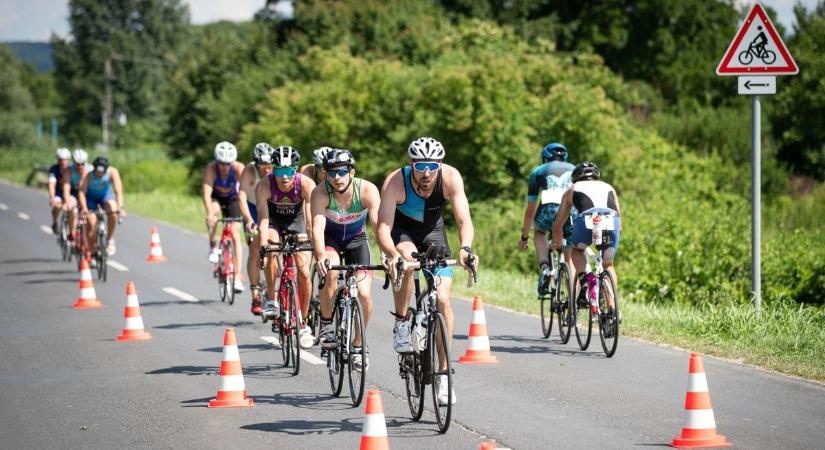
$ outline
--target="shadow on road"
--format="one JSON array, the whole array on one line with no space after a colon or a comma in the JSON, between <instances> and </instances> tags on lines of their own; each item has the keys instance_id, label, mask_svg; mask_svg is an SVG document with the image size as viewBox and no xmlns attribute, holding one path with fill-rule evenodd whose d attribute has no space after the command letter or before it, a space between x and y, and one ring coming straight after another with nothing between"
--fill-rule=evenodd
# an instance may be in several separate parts
<instances>
[{"instance_id":1,"label":"shadow on road","mask_svg":"<svg viewBox=\"0 0 825 450\"><path fill-rule=\"evenodd\" d=\"M241 344L237 345L239 350L254 350L259 351L270 350L274 347L270 344L266 343L267 344ZM223 351L223 347L212 347L208 348L198 349L198 351L209 352L214 352L219 353Z\"/></svg>"},{"instance_id":2,"label":"shadow on road","mask_svg":"<svg viewBox=\"0 0 825 450\"><path fill-rule=\"evenodd\" d=\"M66 282L74 283L78 283L79 280L76 278L64 278L60 279L49 279L31 280L27 280L22 283L27 284L35 284L56 283L68 283Z\"/></svg>"},{"instance_id":3,"label":"shadow on road","mask_svg":"<svg viewBox=\"0 0 825 450\"><path fill-rule=\"evenodd\" d=\"M142 300L140 302L140 306L156 306L179 305L199 305L215 303L217 302L214 300L205 300L199 299L199 302L193 302L181 300L157 301L150 301L146 302Z\"/></svg>"},{"instance_id":4,"label":"shadow on road","mask_svg":"<svg viewBox=\"0 0 825 450\"><path fill-rule=\"evenodd\" d=\"M304 409L334 411L353 409L360 412L359 408L354 408L347 393L342 392L342 396L336 398L327 393L276 393L271 396L255 396L256 402L278 405L288 405Z\"/></svg>"},{"instance_id":5,"label":"shadow on road","mask_svg":"<svg viewBox=\"0 0 825 450\"><path fill-rule=\"evenodd\" d=\"M159 329L169 329L192 328L197 328L221 326L236 327L244 326L254 324L250 321L237 321L233 322L221 321L219 322L211 322L189 323L176 323L165 325L152 327Z\"/></svg>"},{"instance_id":6,"label":"shadow on road","mask_svg":"<svg viewBox=\"0 0 825 450\"><path fill-rule=\"evenodd\" d=\"M11 272L4 275L11 276L18 276L41 275L55 275L72 274L76 274L79 272L76 270L40 270L36 271Z\"/></svg>"},{"instance_id":7,"label":"shadow on road","mask_svg":"<svg viewBox=\"0 0 825 450\"><path fill-rule=\"evenodd\" d=\"M575 337L570 338L574 341L563 347L557 339L545 339L533 337L509 335L489 336L491 352L496 353L531 354L551 354L561 356L586 357L590 358L603 356L601 353L589 353L578 350L575 343ZM453 340L466 340L468 335L463 335L455 334ZM513 343L513 345L493 345L496 343Z\"/></svg>"},{"instance_id":8,"label":"shadow on road","mask_svg":"<svg viewBox=\"0 0 825 450\"><path fill-rule=\"evenodd\" d=\"M242 371L245 378L265 378L269 379L276 378L289 378L293 376L291 368L285 368L281 365L268 365L242 365ZM219 375L220 361L216 361L219 364L207 366L194 366L190 365L180 366L175 366L159 369L144 373L149 375L168 374L178 374L191 376L194 375Z\"/></svg>"},{"instance_id":9,"label":"shadow on road","mask_svg":"<svg viewBox=\"0 0 825 450\"><path fill-rule=\"evenodd\" d=\"M274 432L300 436L305 435L313 435L336 434L342 432L360 432L362 427L362 419L351 419L328 421L286 420L246 425L240 427L241 429L259 431Z\"/></svg>"}]
</instances>

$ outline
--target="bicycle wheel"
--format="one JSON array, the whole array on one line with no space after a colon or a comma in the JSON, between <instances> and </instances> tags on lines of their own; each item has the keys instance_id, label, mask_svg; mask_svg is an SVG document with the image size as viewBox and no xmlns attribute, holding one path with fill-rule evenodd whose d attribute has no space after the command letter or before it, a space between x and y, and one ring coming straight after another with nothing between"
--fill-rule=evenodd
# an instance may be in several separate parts
<instances>
[{"instance_id":1,"label":"bicycle wheel","mask_svg":"<svg viewBox=\"0 0 825 450\"><path fill-rule=\"evenodd\" d=\"M107 251L108 241L105 231L97 234L98 249L96 257L98 262L97 266L98 279L105 282L107 275Z\"/></svg>"},{"instance_id":2,"label":"bicycle wheel","mask_svg":"<svg viewBox=\"0 0 825 450\"><path fill-rule=\"evenodd\" d=\"M599 333L602 346L606 356L611 358L615 353L619 337L619 322L618 317L619 305L617 292L612 277L609 272L605 272L600 281L599 308ZM614 306L610 307L608 300L612 296Z\"/></svg>"},{"instance_id":3,"label":"bicycle wheel","mask_svg":"<svg viewBox=\"0 0 825 450\"><path fill-rule=\"evenodd\" d=\"M318 283L319 281L315 265L314 264L311 273L311 280L312 292L310 298L310 303L309 316L307 319L307 326L309 326L312 333L315 338L314 344L317 345L320 341L319 332L320 334L320 301L318 291Z\"/></svg>"},{"instance_id":4,"label":"bicycle wheel","mask_svg":"<svg viewBox=\"0 0 825 450\"><path fill-rule=\"evenodd\" d=\"M422 357L423 353L414 353L410 354L401 355L399 361L400 369L405 382L406 393L412 420L419 421L423 414L425 385L422 367Z\"/></svg>"},{"instance_id":5,"label":"bicycle wheel","mask_svg":"<svg viewBox=\"0 0 825 450\"><path fill-rule=\"evenodd\" d=\"M543 278L543 272L539 272L539 293L541 309L542 332L545 339L549 338L553 328L554 302L552 293L548 293L548 289L553 289L549 284L549 280ZM558 260L556 253L551 251L549 255L550 267L551 270L557 266ZM547 288L543 288L546 284ZM550 278L548 276L544 278Z\"/></svg>"},{"instance_id":6,"label":"bicycle wheel","mask_svg":"<svg viewBox=\"0 0 825 450\"><path fill-rule=\"evenodd\" d=\"M582 286L580 290L573 312L575 328L575 332L579 347L583 351L588 349L591 340L593 320L590 310L590 306L587 300L587 286Z\"/></svg>"},{"instance_id":7,"label":"bicycle wheel","mask_svg":"<svg viewBox=\"0 0 825 450\"><path fill-rule=\"evenodd\" d=\"M342 391L344 373L343 366L342 350L344 341L341 331L341 310L336 301L336 305L333 309L333 321L334 331L336 338L336 347L326 350L327 365L331 390L334 397L338 397Z\"/></svg>"},{"instance_id":8,"label":"bicycle wheel","mask_svg":"<svg viewBox=\"0 0 825 450\"><path fill-rule=\"evenodd\" d=\"M359 406L362 400L366 381L367 349L366 332L363 313L357 298L353 298L351 303L349 327L349 341L347 346L349 349L348 376L350 392L350 396L354 406ZM359 370L354 367L353 360L354 355L360 353L361 356L362 366ZM361 347L354 347L356 335L360 333L361 339Z\"/></svg>"},{"instance_id":9,"label":"bicycle wheel","mask_svg":"<svg viewBox=\"0 0 825 450\"><path fill-rule=\"evenodd\" d=\"M752 62L753 58L753 55L749 48L748 50L743 51L739 53L738 58L739 62L744 65L748 65Z\"/></svg>"},{"instance_id":10,"label":"bicycle wheel","mask_svg":"<svg viewBox=\"0 0 825 450\"><path fill-rule=\"evenodd\" d=\"M226 297L227 301L230 305L234 304L235 295L235 291L234 287L236 274L234 247L233 242L229 240L222 240L222 253L224 256L224 263L223 268L226 280Z\"/></svg>"},{"instance_id":11,"label":"bicycle wheel","mask_svg":"<svg viewBox=\"0 0 825 450\"><path fill-rule=\"evenodd\" d=\"M287 318L288 324L289 341L290 343L289 350L293 371L293 375L297 375L300 370L300 351L299 334L301 322L298 310L297 299L295 293L295 284L292 280L288 285L288 289L289 309Z\"/></svg>"},{"instance_id":12,"label":"bicycle wheel","mask_svg":"<svg viewBox=\"0 0 825 450\"><path fill-rule=\"evenodd\" d=\"M554 301L558 308L558 314L559 336L562 344L566 344L569 340L572 326L572 316L570 308L571 290L570 276L565 263L559 266L559 271L556 284L556 291Z\"/></svg>"},{"instance_id":13,"label":"bicycle wheel","mask_svg":"<svg viewBox=\"0 0 825 450\"><path fill-rule=\"evenodd\" d=\"M444 318L441 313L436 313L431 316L428 333L427 350L430 359L432 394L435 415L437 424L440 432L445 433L448 429L450 424L452 408L452 401L453 381L447 336L447 330ZM440 405L438 400L439 384L443 382L446 377L446 387L448 394L448 400L444 406ZM440 366L437 348L443 349L446 361L446 367L442 370L436 369Z\"/></svg>"},{"instance_id":14,"label":"bicycle wheel","mask_svg":"<svg viewBox=\"0 0 825 450\"><path fill-rule=\"evenodd\" d=\"M772 51L768 50L766 50L763 54L761 59L764 63L769 65L774 63L776 60L776 53Z\"/></svg>"},{"instance_id":15,"label":"bicycle wheel","mask_svg":"<svg viewBox=\"0 0 825 450\"><path fill-rule=\"evenodd\" d=\"M68 232L67 215L63 212L60 217L60 221L58 223L58 241L60 245L61 249L62 259L65 261L70 261L71 257L71 250L69 245Z\"/></svg>"},{"instance_id":16,"label":"bicycle wheel","mask_svg":"<svg viewBox=\"0 0 825 450\"><path fill-rule=\"evenodd\" d=\"M227 280L225 275L224 266L224 258L221 253L218 257L218 261L216 264L215 271L217 275L218 283L219 295L221 302L226 302L228 293L227 290Z\"/></svg>"}]
</instances>

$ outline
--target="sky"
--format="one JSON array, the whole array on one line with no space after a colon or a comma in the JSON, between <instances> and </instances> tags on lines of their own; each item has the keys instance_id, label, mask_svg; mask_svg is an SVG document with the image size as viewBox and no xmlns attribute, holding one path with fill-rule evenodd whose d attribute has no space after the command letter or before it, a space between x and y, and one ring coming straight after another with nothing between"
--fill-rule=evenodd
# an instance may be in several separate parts
<instances>
[{"instance_id":1,"label":"sky","mask_svg":"<svg viewBox=\"0 0 825 450\"><path fill-rule=\"evenodd\" d=\"M48 41L52 32L65 38L69 33L67 0L0 0L0 41ZM265 5L265 0L183 0L189 5L192 23L201 24L221 20L242 21L251 19L255 12ZM771 7L777 11L779 20L788 31L792 31L794 4L799 1L809 9L814 7L818 0L762 0L762 4ZM754 0L735 0L738 5L752 5ZM292 8L286 3L287 9Z\"/></svg>"}]
</instances>

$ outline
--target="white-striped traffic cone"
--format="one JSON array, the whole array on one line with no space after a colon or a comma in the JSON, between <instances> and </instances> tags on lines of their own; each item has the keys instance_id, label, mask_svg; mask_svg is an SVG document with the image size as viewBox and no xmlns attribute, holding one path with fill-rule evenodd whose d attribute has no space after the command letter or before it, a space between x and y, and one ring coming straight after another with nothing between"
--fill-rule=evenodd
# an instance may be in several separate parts
<instances>
[{"instance_id":1,"label":"white-striped traffic cone","mask_svg":"<svg viewBox=\"0 0 825 450\"><path fill-rule=\"evenodd\" d=\"M85 259L81 259L81 276L79 285L80 291L80 296L76 301L73 306L76 309L100 308L102 306L101 302L97 299L92 279L92 277L88 261Z\"/></svg>"},{"instance_id":2,"label":"white-striped traffic cone","mask_svg":"<svg viewBox=\"0 0 825 450\"><path fill-rule=\"evenodd\" d=\"M151 335L144 330L144 325L142 320L138 298L135 287L133 282L129 281L126 286L127 304L124 310L124 314L125 324L121 334L116 337L116 341L143 340L151 339Z\"/></svg>"},{"instance_id":3,"label":"white-striped traffic cone","mask_svg":"<svg viewBox=\"0 0 825 450\"><path fill-rule=\"evenodd\" d=\"M216 398L209 401L208 407L212 408L239 407L250 407L254 405L253 399L247 397L239 355L236 338L233 328L229 327L225 330L223 349L223 358L221 363L219 387L217 393Z\"/></svg>"},{"instance_id":4,"label":"white-striped traffic cone","mask_svg":"<svg viewBox=\"0 0 825 450\"><path fill-rule=\"evenodd\" d=\"M381 395L379 390L371 388L368 392L365 410L365 418L360 445L360 450L389 450L389 443Z\"/></svg>"},{"instance_id":5,"label":"white-striped traffic cone","mask_svg":"<svg viewBox=\"0 0 825 450\"><path fill-rule=\"evenodd\" d=\"M486 318L483 307L483 304L479 296L475 296L473 303L473 313L468 335L468 346L464 355L458 358L460 363L498 363L497 358L491 354L486 326Z\"/></svg>"},{"instance_id":6,"label":"white-striped traffic cone","mask_svg":"<svg viewBox=\"0 0 825 450\"><path fill-rule=\"evenodd\" d=\"M689 368L689 376L685 404L685 419L681 435L672 439L672 446L678 448L702 448L711 447L716 448L732 446L723 435L717 434L716 426L706 378L703 366L703 361L700 355L696 353L691 353Z\"/></svg>"},{"instance_id":7,"label":"white-striped traffic cone","mask_svg":"<svg viewBox=\"0 0 825 450\"><path fill-rule=\"evenodd\" d=\"M151 231L150 250L150 254L147 258L147 262L162 262L166 261L166 258L163 254L159 236L156 226L152 226Z\"/></svg>"}]
</instances>

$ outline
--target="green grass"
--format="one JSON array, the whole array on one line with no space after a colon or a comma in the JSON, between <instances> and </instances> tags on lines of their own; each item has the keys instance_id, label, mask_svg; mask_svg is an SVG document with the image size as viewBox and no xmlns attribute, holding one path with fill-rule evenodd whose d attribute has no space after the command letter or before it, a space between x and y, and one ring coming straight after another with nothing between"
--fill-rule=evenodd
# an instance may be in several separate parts
<instances>
[{"instance_id":1,"label":"green grass","mask_svg":"<svg viewBox=\"0 0 825 450\"><path fill-rule=\"evenodd\" d=\"M749 303L726 300L706 301L697 305L645 302L637 298L630 302L624 295L622 333L627 336L702 352L793 375L825 382L825 308L801 305L789 299L765 298L761 315L756 315ZM108 154L112 164L120 168L124 178L127 209L132 212L168 222L199 233L204 233L202 204L198 196L191 192L192 181L185 162L170 161L161 150L114 150ZM467 274L462 270L455 270L455 296L467 298L480 295L485 302L538 316L539 306L535 296L535 281L532 276L495 269L496 263L481 254L480 283L469 289L465 286ZM34 166L49 166L53 160L53 150L14 151L0 148L0 177L23 184ZM825 198L825 188L819 187L806 201L821 209L820 199ZM791 200L778 200L777 208L794 209ZM790 215L788 220L797 224L805 222L806 218ZM449 233L452 247L457 249L456 234L453 229ZM540 334L540 322L536 317L534 329L524 332ZM377 249L372 253L377 262ZM621 275L621 260L618 266Z\"/></svg>"}]
</instances>

